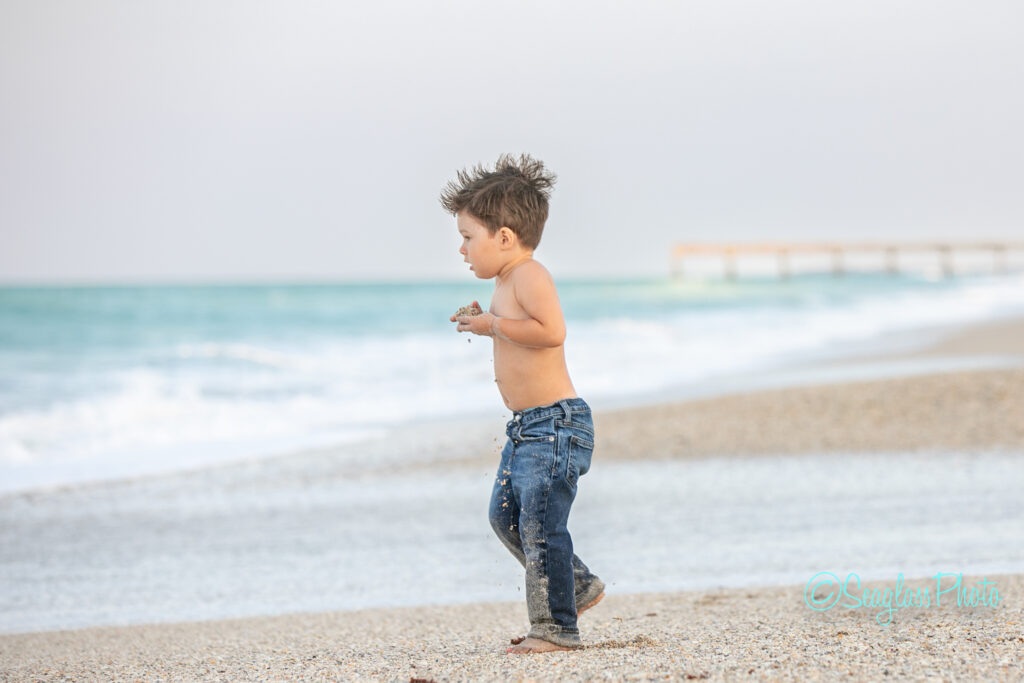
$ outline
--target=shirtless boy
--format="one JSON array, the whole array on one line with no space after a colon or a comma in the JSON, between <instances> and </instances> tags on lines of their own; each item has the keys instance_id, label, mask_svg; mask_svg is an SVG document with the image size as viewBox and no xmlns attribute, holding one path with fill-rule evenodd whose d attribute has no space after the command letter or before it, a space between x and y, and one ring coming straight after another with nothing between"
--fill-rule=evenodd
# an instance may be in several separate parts
<instances>
[{"instance_id":1,"label":"shirtless boy","mask_svg":"<svg viewBox=\"0 0 1024 683\"><path fill-rule=\"evenodd\" d=\"M533 653L581 647L576 616L601 601L604 585L574 553L567 522L579 478L588 471L595 441L590 407L576 393L567 371L564 352L565 325L552 275L533 257L548 214L548 198L556 177L526 154L516 158L503 154L492 171L479 166L459 173L441 194L442 207L455 216L462 243L459 251L477 278L496 280L490 309L477 315L452 316L458 331L492 337L496 384L503 400L514 415L505 428L507 437L490 502L490 522L497 536L525 568L527 608L531 627L527 637L515 639L508 653Z\"/></svg>"}]
</instances>

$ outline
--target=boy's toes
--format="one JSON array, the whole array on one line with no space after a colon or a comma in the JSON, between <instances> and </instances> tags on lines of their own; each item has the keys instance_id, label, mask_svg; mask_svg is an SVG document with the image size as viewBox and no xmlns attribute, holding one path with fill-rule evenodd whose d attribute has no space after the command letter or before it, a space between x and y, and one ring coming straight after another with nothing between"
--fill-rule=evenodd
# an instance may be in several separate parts
<instances>
[{"instance_id":1,"label":"boy's toes","mask_svg":"<svg viewBox=\"0 0 1024 683\"><path fill-rule=\"evenodd\" d=\"M543 640L527 637L514 647L505 649L507 654L518 654L539 653L555 651L568 651L570 648L565 647Z\"/></svg>"},{"instance_id":2,"label":"boy's toes","mask_svg":"<svg viewBox=\"0 0 1024 683\"><path fill-rule=\"evenodd\" d=\"M526 636L520 636L522 637L518 637L510 639L510 643L513 645L517 645L521 643L526 640Z\"/></svg>"}]
</instances>

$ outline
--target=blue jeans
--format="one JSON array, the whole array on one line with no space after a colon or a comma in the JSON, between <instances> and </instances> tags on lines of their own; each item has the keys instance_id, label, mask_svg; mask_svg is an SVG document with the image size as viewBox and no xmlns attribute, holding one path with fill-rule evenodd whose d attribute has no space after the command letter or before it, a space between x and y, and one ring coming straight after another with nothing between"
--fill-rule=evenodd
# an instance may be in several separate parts
<instances>
[{"instance_id":1,"label":"blue jeans","mask_svg":"<svg viewBox=\"0 0 1024 683\"><path fill-rule=\"evenodd\" d=\"M574 554L567 522L579 478L589 470L594 443L594 429L589 406L583 399L573 398L515 413L506 428L507 437L490 502L489 516L492 528L503 543L525 568L527 605L531 627L529 636L568 647L580 647L576 609L587 605L603 591L604 585Z\"/></svg>"}]
</instances>

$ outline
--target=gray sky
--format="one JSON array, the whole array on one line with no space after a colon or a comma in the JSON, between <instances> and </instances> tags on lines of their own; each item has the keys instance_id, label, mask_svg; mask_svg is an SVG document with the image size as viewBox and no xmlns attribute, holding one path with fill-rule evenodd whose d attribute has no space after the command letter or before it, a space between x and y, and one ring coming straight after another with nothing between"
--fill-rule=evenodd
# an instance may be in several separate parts
<instances>
[{"instance_id":1,"label":"gray sky","mask_svg":"<svg viewBox=\"0 0 1024 683\"><path fill-rule=\"evenodd\" d=\"M5 282L471 278L460 258L454 220L439 209L438 193L457 168L524 150L544 160L559 177L539 258L558 276L665 275L670 244L682 240L1010 238L1024 235L1024 5L1016 1L696 2L424 2L415 0L366 2L68 2L2 0L0 11L0 277Z\"/></svg>"}]
</instances>

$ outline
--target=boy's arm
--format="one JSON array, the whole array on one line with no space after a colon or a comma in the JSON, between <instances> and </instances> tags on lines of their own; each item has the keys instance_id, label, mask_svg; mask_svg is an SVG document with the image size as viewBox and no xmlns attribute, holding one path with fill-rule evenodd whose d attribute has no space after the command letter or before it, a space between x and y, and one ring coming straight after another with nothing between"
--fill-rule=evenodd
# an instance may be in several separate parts
<instances>
[{"instance_id":1,"label":"boy's arm","mask_svg":"<svg viewBox=\"0 0 1024 683\"><path fill-rule=\"evenodd\" d=\"M532 277L523 277L513 283L515 295L519 304L530 317L526 320L494 316L488 312L478 316L459 316L460 331L469 331L480 335L495 336L518 345L534 348L548 348L562 345L567 333L554 282L546 270L541 269Z\"/></svg>"},{"instance_id":2,"label":"boy's arm","mask_svg":"<svg viewBox=\"0 0 1024 683\"><path fill-rule=\"evenodd\" d=\"M493 335L519 345L536 348L556 347L563 344L566 336L566 327L553 280L547 270L539 269L538 276L521 278L513 284L517 302L531 318L521 319L498 317L492 322L492 331Z\"/></svg>"}]
</instances>

